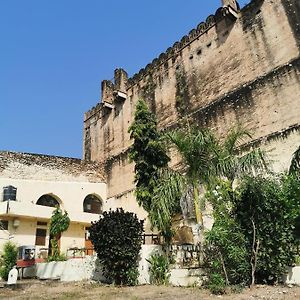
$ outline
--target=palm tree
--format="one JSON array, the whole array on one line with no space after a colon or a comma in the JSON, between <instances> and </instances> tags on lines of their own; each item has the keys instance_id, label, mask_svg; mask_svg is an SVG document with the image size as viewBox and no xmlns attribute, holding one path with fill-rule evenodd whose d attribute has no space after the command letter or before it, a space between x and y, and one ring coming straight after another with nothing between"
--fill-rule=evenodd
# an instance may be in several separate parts
<instances>
[{"instance_id":1,"label":"palm tree","mask_svg":"<svg viewBox=\"0 0 300 300\"><path fill-rule=\"evenodd\" d=\"M215 138L211 131L204 129L186 128L188 129L178 129L166 134L166 138L169 142L170 148L174 148L181 157L181 172L168 169L161 170L161 176L153 196L153 204L149 215L152 222L159 229L170 230L172 212L178 203L180 199L190 191L192 192L195 210L196 221L200 226L202 232L204 232L202 206L200 192L200 187L208 187L217 177L224 177L230 181L232 185L235 179L247 173L263 169L267 169L263 153L258 149L251 150L244 154L240 154L239 147L245 142L245 138L251 137L248 131L239 126L230 130L224 140Z\"/></svg>"}]
</instances>

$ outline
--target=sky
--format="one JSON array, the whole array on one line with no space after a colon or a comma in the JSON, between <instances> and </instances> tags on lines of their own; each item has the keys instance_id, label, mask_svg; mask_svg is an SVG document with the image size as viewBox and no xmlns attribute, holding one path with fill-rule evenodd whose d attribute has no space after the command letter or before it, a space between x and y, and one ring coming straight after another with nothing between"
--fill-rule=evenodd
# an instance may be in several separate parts
<instances>
[{"instance_id":1,"label":"sky","mask_svg":"<svg viewBox=\"0 0 300 300\"><path fill-rule=\"evenodd\" d=\"M114 70L119 67L124 68L130 76L137 72L194 28L209 15L214 13L221 4L221 0L126 0L105 1L101 0L0 0L0 150L35 153L82 158L83 132L83 114L100 101L100 82L105 79L112 79ZM250 1L239 0L241 6Z\"/></svg>"}]
</instances>

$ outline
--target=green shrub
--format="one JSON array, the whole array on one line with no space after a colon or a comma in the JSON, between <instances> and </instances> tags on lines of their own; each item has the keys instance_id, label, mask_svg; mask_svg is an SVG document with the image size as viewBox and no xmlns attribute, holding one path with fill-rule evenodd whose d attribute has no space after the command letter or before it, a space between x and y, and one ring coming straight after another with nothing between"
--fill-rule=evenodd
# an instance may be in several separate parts
<instances>
[{"instance_id":1,"label":"green shrub","mask_svg":"<svg viewBox=\"0 0 300 300\"><path fill-rule=\"evenodd\" d=\"M240 284L244 285L249 282L250 274L250 266L248 249L246 247L245 237L237 223L230 216L224 215L216 219L212 229L206 233L205 256L206 267L208 268L208 273L212 273L213 277L209 274L208 276L209 280L209 284L215 285L216 279L216 274L218 274L223 278L226 285L231 285Z\"/></svg>"},{"instance_id":2,"label":"green shrub","mask_svg":"<svg viewBox=\"0 0 300 300\"><path fill-rule=\"evenodd\" d=\"M67 256L65 254L61 254L60 252L60 254L52 255L49 256L46 261L48 262L57 261L67 261Z\"/></svg>"},{"instance_id":3,"label":"green shrub","mask_svg":"<svg viewBox=\"0 0 300 300\"><path fill-rule=\"evenodd\" d=\"M154 254L147 260L150 264L150 270L149 268L150 276L150 282L151 284L162 285L166 285L169 283L170 273L170 265L168 257L164 255L160 254Z\"/></svg>"},{"instance_id":4,"label":"green shrub","mask_svg":"<svg viewBox=\"0 0 300 300\"><path fill-rule=\"evenodd\" d=\"M216 281L215 275L218 274L223 278L226 285L244 285L250 281L250 257L249 250L246 245L246 241L244 233L232 214L233 201L234 197L234 192L229 181L218 180L216 185L212 190L208 190L206 194L206 199L213 205L215 222L211 230L205 233L205 245L204 249L205 253L205 263L208 273L209 284ZM209 276L212 272L213 277ZM212 287L216 284L212 283Z\"/></svg>"},{"instance_id":5,"label":"green shrub","mask_svg":"<svg viewBox=\"0 0 300 300\"><path fill-rule=\"evenodd\" d=\"M1 256L0 263L0 277L5 280L7 281L10 270L16 265L18 252L17 247L16 245L10 242L6 242L3 247L2 258Z\"/></svg>"},{"instance_id":6,"label":"green shrub","mask_svg":"<svg viewBox=\"0 0 300 300\"><path fill-rule=\"evenodd\" d=\"M138 275L137 267L139 254L141 248L143 228L143 221L138 220L137 216L133 213L127 212L120 208L115 211L104 212L102 217L97 222L93 222L90 231L90 237L93 244L99 260L103 267L104 277L118 285L126 284L127 285L132 285L136 283Z\"/></svg>"},{"instance_id":7,"label":"green shrub","mask_svg":"<svg viewBox=\"0 0 300 300\"><path fill-rule=\"evenodd\" d=\"M257 177L255 178L247 178L243 183L239 191L239 196L236 203L235 212L238 221L245 235L248 249L251 256L252 269L254 269L256 277L251 279L259 283L274 283L285 272L286 267L293 264L295 256L294 218L294 203L295 199L291 196L291 191L287 192L285 178L276 179Z\"/></svg>"}]
</instances>

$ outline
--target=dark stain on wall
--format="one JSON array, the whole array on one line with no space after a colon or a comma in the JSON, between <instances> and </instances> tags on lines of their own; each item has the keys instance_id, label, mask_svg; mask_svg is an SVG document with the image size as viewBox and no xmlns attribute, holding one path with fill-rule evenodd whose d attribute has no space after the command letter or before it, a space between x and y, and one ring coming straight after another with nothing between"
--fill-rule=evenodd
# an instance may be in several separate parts
<instances>
[{"instance_id":1,"label":"dark stain on wall","mask_svg":"<svg viewBox=\"0 0 300 300\"><path fill-rule=\"evenodd\" d=\"M180 116L181 117L182 117L188 113L190 109L191 104L190 97L189 88L189 84L186 72L182 66L178 66L178 68L175 73L176 79L176 95L175 106L177 111Z\"/></svg>"},{"instance_id":2,"label":"dark stain on wall","mask_svg":"<svg viewBox=\"0 0 300 300\"><path fill-rule=\"evenodd\" d=\"M84 129L85 133L84 131L85 136L84 141L84 159L88 161L92 160L91 159L91 139L90 130L90 126Z\"/></svg>"},{"instance_id":3,"label":"dark stain on wall","mask_svg":"<svg viewBox=\"0 0 300 300\"><path fill-rule=\"evenodd\" d=\"M241 16L240 23L241 21L243 31L246 32L255 28L257 19L259 19L259 15L261 7L263 4L264 0L252 0L249 4L244 7L241 12Z\"/></svg>"},{"instance_id":4,"label":"dark stain on wall","mask_svg":"<svg viewBox=\"0 0 300 300\"><path fill-rule=\"evenodd\" d=\"M155 90L157 86L156 83L155 83L152 75L149 75L145 85L140 89L140 96L143 100L147 102L150 108L153 113L156 113L156 107L155 94Z\"/></svg>"},{"instance_id":5,"label":"dark stain on wall","mask_svg":"<svg viewBox=\"0 0 300 300\"><path fill-rule=\"evenodd\" d=\"M286 12L290 26L292 30L299 49L300 49L300 1L298 0L281 0L283 6Z\"/></svg>"}]
</instances>

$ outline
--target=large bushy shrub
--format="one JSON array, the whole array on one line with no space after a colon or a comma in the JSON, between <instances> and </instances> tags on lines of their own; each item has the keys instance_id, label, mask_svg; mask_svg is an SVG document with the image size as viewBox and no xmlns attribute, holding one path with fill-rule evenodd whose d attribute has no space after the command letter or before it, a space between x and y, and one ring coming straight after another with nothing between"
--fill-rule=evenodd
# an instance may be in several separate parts
<instances>
[{"instance_id":1,"label":"large bushy shrub","mask_svg":"<svg viewBox=\"0 0 300 300\"><path fill-rule=\"evenodd\" d=\"M104 212L102 217L97 221L92 223L90 230L90 238L93 244L99 260L103 267L105 277L118 285L124 284L127 285L133 285L137 282L138 273L137 268L139 252L141 248L143 228L143 221L138 220L137 216L133 213L127 212L120 208L115 211Z\"/></svg>"},{"instance_id":2,"label":"large bushy shrub","mask_svg":"<svg viewBox=\"0 0 300 300\"><path fill-rule=\"evenodd\" d=\"M291 265L294 261L295 256L294 237L294 207L293 200L285 188L285 183L280 180L257 177L255 178L247 178L243 183L239 192L236 203L235 212L236 217L242 228L246 238L247 244L247 248L251 250L251 262L253 274L252 279L254 284L254 277L256 282L266 282L271 283L276 281L285 271L287 266Z\"/></svg>"},{"instance_id":3,"label":"large bushy shrub","mask_svg":"<svg viewBox=\"0 0 300 300\"><path fill-rule=\"evenodd\" d=\"M16 245L11 242L6 242L3 247L2 255L0 259L0 277L3 279L7 281L10 270L16 265L18 252L17 247Z\"/></svg>"}]
</instances>

